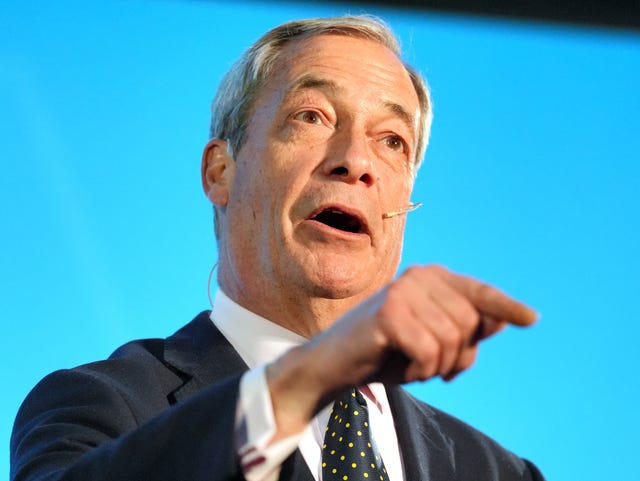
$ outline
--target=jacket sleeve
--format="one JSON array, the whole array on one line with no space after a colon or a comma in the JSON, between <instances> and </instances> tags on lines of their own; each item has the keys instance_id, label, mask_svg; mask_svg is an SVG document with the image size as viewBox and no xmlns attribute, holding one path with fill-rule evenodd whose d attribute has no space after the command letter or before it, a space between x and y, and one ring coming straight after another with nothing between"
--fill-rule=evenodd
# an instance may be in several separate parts
<instances>
[{"instance_id":1,"label":"jacket sleeve","mask_svg":"<svg viewBox=\"0 0 640 481\"><path fill-rule=\"evenodd\" d=\"M148 395L133 399L99 375L85 369L54 372L38 384L25 400L17 416L11 440L11 481L97 481L116 480L121 481L242 480L233 440L236 407L240 374L207 387L183 402L163 407L158 396ZM141 409L135 403L151 405Z\"/></svg>"}]
</instances>

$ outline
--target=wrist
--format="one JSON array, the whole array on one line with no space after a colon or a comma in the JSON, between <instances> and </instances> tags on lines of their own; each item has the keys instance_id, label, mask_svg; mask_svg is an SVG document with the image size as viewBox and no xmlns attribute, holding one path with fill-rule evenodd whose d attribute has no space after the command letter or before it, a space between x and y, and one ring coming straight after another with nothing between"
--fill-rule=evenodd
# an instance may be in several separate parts
<instances>
[{"instance_id":1,"label":"wrist","mask_svg":"<svg viewBox=\"0 0 640 481\"><path fill-rule=\"evenodd\" d=\"M316 366L312 361L312 355L305 345L292 349L266 367L266 378L272 404L276 430L271 442L277 441L288 436L292 436L304 430L314 416L326 403L321 380L315 373Z\"/></svg>"}]
</instances>

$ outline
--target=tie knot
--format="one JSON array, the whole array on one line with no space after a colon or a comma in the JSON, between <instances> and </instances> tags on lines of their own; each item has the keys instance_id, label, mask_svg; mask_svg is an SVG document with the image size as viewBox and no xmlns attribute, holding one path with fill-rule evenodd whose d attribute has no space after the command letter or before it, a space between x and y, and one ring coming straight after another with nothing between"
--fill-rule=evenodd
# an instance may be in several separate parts
<instances>
[{"instance_id":1,"label":"tie knot","mask_svg":"<svg viewBox=\"0 0 640 481\"><path fill-rule=\"evenodd\" d=\"M351 390L346 392L342 397L337 400L337 405L339 408L346 409L350 407L352 408L367 409L366 401L363 396L361 392L356 388L352 388ZM336 408L336 403L334 403L334 411Z\"/></svg>"}]
</instances>

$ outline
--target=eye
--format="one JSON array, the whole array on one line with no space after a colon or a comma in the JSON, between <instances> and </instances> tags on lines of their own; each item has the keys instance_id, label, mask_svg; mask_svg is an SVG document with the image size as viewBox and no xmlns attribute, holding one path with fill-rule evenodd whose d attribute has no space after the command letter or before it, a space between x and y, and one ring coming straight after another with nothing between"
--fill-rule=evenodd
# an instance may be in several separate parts
<instances>
[{"instance_id":1,"label":"eye","mask_svg":"<svg viewBox=\"0 0 640 481\"><path fill-rule=\"evenodd\" d=\"M394 134L388 136L383 139L383 143L392 150L402 152L407 152L407 145L405 141L399 136Z\"/></svg>"},{"instance_id":2,"label":"eye","mask_svg":"<svg viewBox=\"0 0 640 481\"><path fill-rule=\"evenodd\" d=\"M321 124L322 122L321 116L318 112L310 110L306 110L298 113L292 118L299 120L305 123L312 124Z\"/></svg>"}]
</instances>

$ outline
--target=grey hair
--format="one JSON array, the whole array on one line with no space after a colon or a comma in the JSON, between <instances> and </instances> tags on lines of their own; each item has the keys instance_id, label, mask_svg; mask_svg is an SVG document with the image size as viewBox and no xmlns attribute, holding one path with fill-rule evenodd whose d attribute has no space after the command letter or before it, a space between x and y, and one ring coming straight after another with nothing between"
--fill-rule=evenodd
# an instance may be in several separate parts
<instances>
[{"instance_id":1,"label":"grey hair","mask_svg":"<svg viewBox=\"0 0 640 481\"><path fill-rule=\"evenodd\" d=\"M227 141L229 152L238 152L244 143L251 110L260 91L270 77L274 66L285 44L294 39L301 39L324 34L334 34L366 39L382 44L400 58L401 54L399 42L388 26L381 19L367 15L310 19L290 22L277 26L264 35L248 49L223 77L211 107L210 139L219 138ZM420 106L419 129L414 161L414 174L418 170L427 147L432 118L431 102L428 89L420 74L409 65L403 62L418 96Z\"/></svg>"}]
</instances>

